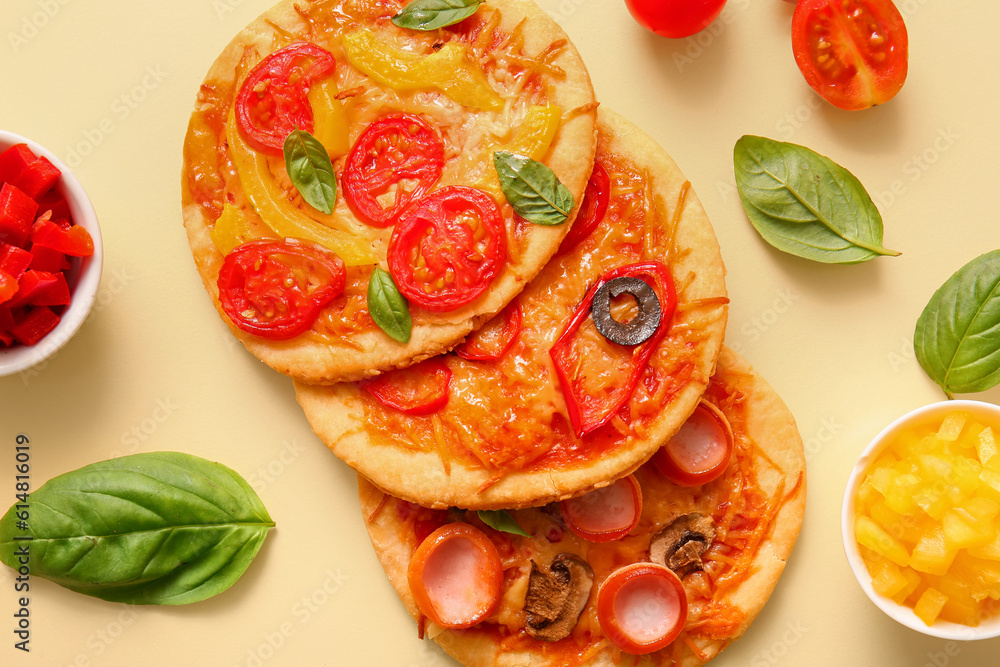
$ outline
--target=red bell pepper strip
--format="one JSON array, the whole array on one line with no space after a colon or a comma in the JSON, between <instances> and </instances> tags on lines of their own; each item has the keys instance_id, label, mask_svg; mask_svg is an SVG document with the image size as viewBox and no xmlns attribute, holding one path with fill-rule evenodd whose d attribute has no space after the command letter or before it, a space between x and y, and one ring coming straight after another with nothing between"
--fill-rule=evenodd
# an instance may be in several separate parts
<instances>
[{"instance_id":1,"label":"red bell pepper strip","mask_svg":"<svg viewBox=\"0 0 1000 667\"><path fill-rule=\"evenodd\" d=\"M70 256L83 257L92 255L94 251L94 246L92 238L86 229L78 225L74 225L64 229L55 221L40 219L32 226L30 238L34 244L47 247Z\"/></svg>"},{"instance_id":2,"label":"red bell pepper strip","mask_svg":"<svg viewBox=\"0 0 1000 667\"><path fill-rule=\"evenodd\" d=\"M37 203L29 196L18 188L9 183L5 183L0 190L0 241L5 241L14 245L23 247L28 240L38 207Z\"/></svg>"},{"instance_id":3,"label":"red bell pepper strip","mask_svg":"<svg viewBox=\"0 0 1000 667\"><path fill-rule=\"evenodd\" d=\"M383 405L413 416L422 416L431 414L443 408L447 404L452 372L439 357L432 357L413 366L384 373L373 378L360 381L359 385Z\"/></svg>"},{"instance_id":4,"label":"red bell pepper strip","mask_svg":"<svg viewBox=\"0 0 1000 667\"><path fill-rule=\"evenodd\" d=\"M667 266L657 261L646 261L618 267L605 274L590 288L549 352L559 379L572 426L577 436L582 437L607 423L630 398L654 351L669 329L676 306L677 300L672 278ZM653 288L660 302L661 319L656 331L649 339L633 348L627 366L619 375L623 380L616 386L598 396L588 393L584 377L579 374L579 355L573 344L581 325L590 315L593 298L600 286L609 281L622 276L652 278Z\"/></svg>"},{"instance_id":5,"label":"red bell pepper strip","mask_svg":"<svg viewBox=\"0 0 1000 667\"><path fill-rule=\"evenodd\" d=\"M0 154L0 183L10 182L18 176L24 169L29 164L35 161L37 157L24 142L11 146Z\"/></svg>"},{"instance_id":6,"label":"red bell pepper strip","mask_svg":"<svg viewBox=\"0 0 1000 667\"><path fill-rule=\"evenodd\" d=\"M50 309L44 306L30 309L24 317L11 328L11 333L17 341L25 345L34 345L43 338L57 326L61 318Z\"/></svg>"},{"instance_id":7,"label":"red bell pepper strip","mask_svg":"<svg viewBox=\"0 0 1000 667\"><path fill-rule=\"evenodd\" d=\"M496 361L503 357L518 335L522 327L522 313L518 302L514 301L454 349L455 353L464 359L476 361Z\"/></svg>"},{"instance_id":8,"label":"red bell pepper strip","mask_svg":"<svg viewBox=\"0 0 1000 667\"><path fill-rule=\"evenodd\" d=\"M50 211L49 219L56 219L69 220L73 217L68 203L64 196L55 189L53 189L36 199L39 206L38 210L40 215Z\"/></svg>"},{"instance_id":9,"label":"red bell pepper strip","mask_svg":"<svg viewBox=\"0 0 1000 667\"><path fill-rule=\"evenodd\" d=\"M19 175L12 179L11 183L19 188L33 199L37 199L44 194L49 192L60 178L61 174L60 170L45 157L41 156L24 168Z\"/></svg>"}]
</instances>

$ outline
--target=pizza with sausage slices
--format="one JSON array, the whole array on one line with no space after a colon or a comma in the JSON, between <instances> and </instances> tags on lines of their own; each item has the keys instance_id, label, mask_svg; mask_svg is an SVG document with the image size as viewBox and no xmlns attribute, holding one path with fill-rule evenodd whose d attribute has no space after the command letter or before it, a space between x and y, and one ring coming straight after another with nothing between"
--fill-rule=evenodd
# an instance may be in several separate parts
<instances>
[{"instance_id":1,"label":"pizza with sausage slices","mask_svg":"<svg viewBox=\"0 0 1000 667\"><path fill-rule=\"evenodd\" d=\"M392 584L419 625L421 635L431 637L462 664L471 667L518 667L601 666L696 667L711 659L746 631L773 591L800 531L806 497L805 462L802 443L792 415L771 387L745 361L727 349L698 409L680 432L653 459L619 482L569 501L503 513L426 508L389 496L359 476L361 506L374 549ZM715 468L710 477L678 479L668 459L692 471ZM718 457L723 463L704 463Z\"/></svg>"},{"instance_id":2,"label":"pizza with sausage slices","mask_svg":"<svg viewBox=\"0 0 1000 667\"><path fill-rule=\"evenodd\" d=\"M712 226L686 178L669 156L633 124L601 107L596 160L579 215L556 256L511 304L452 352L363 382L323 386L295 383L297 397L314 431L333 452L387 493L425 506L491 509L538 505L580 494L633 472L669 438L695 409L711 375L722 346L728 308L722 259Z\"/></svg>"},{"instance_id":3,"label":"pizza with sausage slices","mask_svg":"<svg viewBox=\"0 0 1000 667\"><path fill-rule=\"evenodd\" d=\"M596 104L587 70L563 31L530 0L498 0L442 10L441 4L398 0L286 0L274 6L237 35L214 62L200 88L184 144L182 199L185 225L196 265L218 312L247 349L274 369L303 381L322 384L361 379L447 351L480 324L500 311L548 261L570 229L594 161Z\"/></svg>"}]
</instances>

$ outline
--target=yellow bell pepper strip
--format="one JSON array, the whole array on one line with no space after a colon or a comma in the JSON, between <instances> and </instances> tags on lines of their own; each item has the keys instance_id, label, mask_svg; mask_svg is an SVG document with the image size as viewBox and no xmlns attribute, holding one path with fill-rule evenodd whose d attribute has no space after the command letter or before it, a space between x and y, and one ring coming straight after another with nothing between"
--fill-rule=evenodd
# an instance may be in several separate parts
<instances>
[{"instance_id":1,"label":"yellow bell pepper strip","mask_svg":"<svg viewBox=\"0 0 1000 667\"><path fill-rule=\"evenodd\" d=\"M333 251L349 266L376 264L377 259L368 242L364 239L341 229L334 229L312 219L288 200L268 171L265 156L254 151L248 146L237 131L234 116L231 112L227 125L227 137L231 155L245 193L266 225L281 238L299 238L317 243Z\"/></svg>"},{"instance_id":2,"label":"yellow bell pepper strip","mask_svg":"<svg viewBox=\"0 0 1000 667\"><path fill-rule=\"evenodd\" d=\"M504 143L495 143L486 147L490 157L494 151L505 151L540 161L548 151L559 127L561 119L561 110L557 105L532 106L518 126L510 140ZM496 170L489 168L476 186L489 192L499 201L504 201Z\"/></svg>"},{"instance_id":3,"label":"yellow bell pepper strip","mask_svg":"<svg viewBox=\"0 0 1000 667\"><path fill-rule=\"evenodd\" d=\"M350 148L349 137L349 123L344 103L336 98L336 85L332 79L327 79L314 85L308 92L308 99L313 112L314 124L314 136L326 149L331 159L347 154Z\"/></svg>"},{"instance_id":4,"label":"yellow bell pepper strip","mask_svg":"<svg viewBox=\"0 0 1000 667\"><path fill-rule=\"evenodd\" d=\"M235 248L253 239L270 236L266 233L261 233L262 230L255 230L246 216L241 209L227 202L224 206L223 212L216 221L210 232L211 237L213 242L222 255L226 255Z\"/></svg>"},{"instance_id":5,"label":"yellow bell pepper strip","mask_svg":"<svg viewBox=\"0 0 1000 667\"><path fill-rule=\"evenodd\" d=\"M492 88L483 71L478 65L469 59L467 48L454 42L447 43L434 53L423 55L403 51L391 45L379 41L373 33L366 29L360 29L342 36L342 44L348 59L352 65L378 82L399 91L410 90L437 90L464 106L493 111L502 109L504 103L499 94Z\"/></svg>"}]
</instances>

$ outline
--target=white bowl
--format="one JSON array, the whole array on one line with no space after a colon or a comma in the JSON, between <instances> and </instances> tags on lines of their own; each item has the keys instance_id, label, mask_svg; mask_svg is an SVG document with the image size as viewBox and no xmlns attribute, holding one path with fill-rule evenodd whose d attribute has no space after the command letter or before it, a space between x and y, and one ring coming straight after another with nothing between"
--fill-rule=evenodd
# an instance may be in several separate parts
<instances>
[{"instance_id":1,"label":"white bowl","mask_svg":"<svg viewBox=\"0 0 1000 667\"><path fill-rule=\"evenodd\" d=\"M847 558L854 574L864 591L879 609L901 624L928 636L961 641L985 639L1000 636L1000 613L981 620L980 626L974 627L938 620L928 627L911 609L883 596L873 589L871 577L863 561L854 533L856 493L870 465L883 451L898 432L905 428L941 419L947 413L953 411L966 411L977 415L992 424L1000 425L1000 406L973 400L948 400L924 406L909 412L890 424L875 437L864 451L851 473L845 492L842 511L842 538Z\"/></svg>"},{"instance_id":2,"label":"white bowl","mask_svg":"<svg viewBox=\"0 0 1000 667\"><path fill-rule=\"evenodd\" d=\"M94 241L94 254L85 258L71 258L72 265L67 276L72 294L71 304L61 313L59 324L34 346L17 345L9 348L0 348L0 376L11 375L25 371L48 358L61 348L77 331L87 318L95 301L102 273L103 257L102 239L98 219L90 200L82 186L67 166L52 153L33 141L14 133L0 130L0 152L15 144L26 143L36 156L45 156L63 173L56 187L68 203L74 222L87 230Z\"/></svg>"}]
</instances>

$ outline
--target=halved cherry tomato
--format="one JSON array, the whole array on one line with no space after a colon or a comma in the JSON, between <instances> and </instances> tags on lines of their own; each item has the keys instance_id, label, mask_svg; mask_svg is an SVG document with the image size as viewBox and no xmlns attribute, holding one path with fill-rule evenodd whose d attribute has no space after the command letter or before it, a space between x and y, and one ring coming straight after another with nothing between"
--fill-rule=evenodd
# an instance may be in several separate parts
<instances>
[{"instance_id":1,"label":"halved cherry tomato","mask_svg":"<svg viewBox=\"0 0 1000 667\"><path fill-rule=\"evenodd\" d=\"M408 583L417 605L423 615L441 627L453 629L467 628L480 622L490 614L499 602L503 581L503 570L498 552L495 546L483 532L469 524L459 522L445 525L435 531L422 541L413 554L407 572Z\"/></svg>"},{"instance_id":2,"label":"halved cherry tomato","mask_svg":"<svg viewBox=\"0 0 1000 667\"><path fill-rule=\"evenodd\" d=\"M799 0L792 18L792 47L796 62L810 86L831 104L845 110L859 110L886 102L897 94L905 82L908 64L908 37L903 18L891 0Z\"/></svg>"},{"instance_id":3,"label":"halved cherry tomato","mask_svg":"<svg viewBox=\"0 0 1000 667\"><path fill-rule=\"evenodd\" d=\"M706 27L717 17L724 7L726 0L624 0L628 10L639 24L659 35L670 38L682 38L695 34Z\"/></svg>"},{"instance_id":4,"label":"halved cherry tomato","mask_svg":"<svg viewBox=\"0 0 1000 667\"><path fill-rule=\"evenodd\" d=\"M610 178L606 170L600 162L596 161L586 188L579 212L569 232L560 245L559 254L569 252L583 239L592 233L606 214L610 199Z\"/></svg>"},{"instance_id":5,"label":"halved cherry tomato","mask_svg":"<svg viewBox=\"0 0 1000 667\"><path fill-rule=\"evenodd\" d=\"M625 566L614 571L602 584L598 593L597 604L598 619L603 631L614 644L627 653L641 656L664 648L676 639L686 623L688 611L687 597L682 582L675 573L668 568L659 564L640 562Z\"/></svg>"},{"instance_id":6,"label":"halved cherry tomato","mask_svg":"<svg viewBox=\"0 0 1000 667\"><path fill-rule=\"evenodd\" d=\"M436 131L420 116L406 113L398 113L383 117L371 123L359 137L347 157L342 176L345 200L353 212L366 223L378 227L386 227L393 224L407 206L427 193L441 175L444 163L444 144Z\"/></svg>"},{"instance_id":7,"label":"halved cherry tomato","mask_svg":"<svg viewBox=\"0 0 1000 667\"><path fill-rule=\"evenodd\" d=\"M671 274L666 266L657 261L647 261L618 267L601 277L589 290L549 352L559 379L562 393L565 398L571 423L576 434L581 437L606 424L630 398L641 375L654 351L669 329L677 301ZM582 356L586 351L575 345L582 325L590 318L591 308L595 293L605 283L620 276L649 277L660 303L661 319L655 333L644 342L634 347L622 347L622 368L611 369L620 380L611 385L606 384L597 390L590 390L584 371L586 364Z\"/></svg>"},{"instance_id":8,"label":"halved cherry tomato","mask_svg":"<svg viewBox=\"0 0 1000 667\"><path fill-rule=\"evenodd\" d=\"M590 542L608 542L620 539L629 533L638 523L642 510L642 493L640 485L633 475L629 475L605 487L594 490L576 498L562 501L561 505L563 516L569 529L578 536Z\"/></svg>"},{"instance_id":9,"label":"halved cherry tomato","mask_svg":"<svg viewBox=\"0 0 1000 667\"><path fill-rule=\"evenodd\" d=\"M346 281L346 266L335 254L316 244L295 239L252 241L237 247L225 257L218 279L219 297L223 310L233 323L243 331L273 340L282 340L294 337L310 327L322 309L343 292Z\"/></svg>"},{"instance_id":10,"label":"halved cherry tomato","mask_svg":"<svg viewBox=\"0 0 1000 667\"><path fill-rule=\"evenodd\" d=\"M389 269L400 291L410 302L435 312L450 311L469 303L478 297L488 288L503 266L507 255L507 235L500 209L490 195L481 190L465 186L446 186L432 192L412 206L396 225L390 240L387 255Z\"/></svg>"},{"instance_id":11,"label":"halved cherry tomato","mask_svg":"<svg viewBox=\"0 0 1000 667\"><path fill-rule=\"evenodd\" d=\"M467 338L463 343L455 348L454 352L464 359L476 361L496 361L504 355L513 343L520 331L522 324L522 313L518 302L514 301Z\"/></svg>"},{"instance_id":12,"label":"halved cherry tomato","mask_svg":"<svg viewBox=\"0 0 1000 667\"><path fill-rule=\"evenodd\" d=\"M270 54L254 67L241 86L235 101L235 114L239 129L248 144L260 152L281 156L283 145L289 133L296 129L313 132L313 115L307 95L314 82L331 75L335 68L335 57L323 48L307 42L297 41Z\"/></svg>"},{"instance_id":13,"label":"halved cherry tomato","mask_svg":"<svg viewBox=\"0 0 1000 667\"><path fill-rule=\"evenodd\" d=\"M366 380L359 381L360 386L385 406L416 416L432 414L445 406L448 400L452 372L445 364L441 357L434 357L409 367L390 371Z\"/></svg>"},{"instance_id":14,"label":"halved cherry tomato","mask_svg":"<svg viewBox=\"0 0 1000 667\"><path fill-rule=\"evenodd\" d=\"M659 471L670 481L679 486L697 486L705 484L721 476L726 469L732 456L734 447L734 437L728 421L718 408L703 400L676 434L655 454L652 460Z\"/></svg>"}]
</instances>

